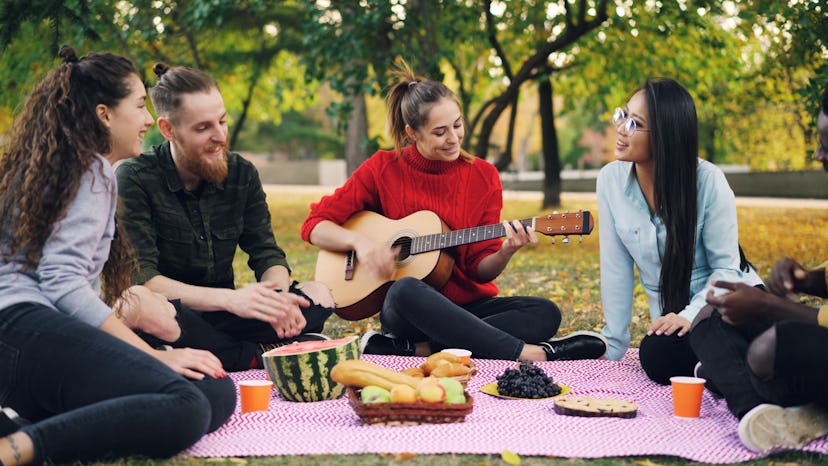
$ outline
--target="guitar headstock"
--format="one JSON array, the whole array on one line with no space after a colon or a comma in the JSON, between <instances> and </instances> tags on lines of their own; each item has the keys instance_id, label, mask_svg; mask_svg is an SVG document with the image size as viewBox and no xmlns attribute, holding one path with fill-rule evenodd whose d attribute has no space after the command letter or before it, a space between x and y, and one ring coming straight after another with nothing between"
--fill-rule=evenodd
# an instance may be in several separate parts
<instances>
[{"instance_id":1,"label":"guitar headstock","mask_svg":"<svg viewBox=\"0 0 828 466\"><path fill-rule=\"evenodd\" d=\"M548 236L569 235L587 235L591 233L594 227L594 220L589 211L580 210L573 212L553 212L544 216L535 217L535 231Z\"/></svg>"}]
</instances>

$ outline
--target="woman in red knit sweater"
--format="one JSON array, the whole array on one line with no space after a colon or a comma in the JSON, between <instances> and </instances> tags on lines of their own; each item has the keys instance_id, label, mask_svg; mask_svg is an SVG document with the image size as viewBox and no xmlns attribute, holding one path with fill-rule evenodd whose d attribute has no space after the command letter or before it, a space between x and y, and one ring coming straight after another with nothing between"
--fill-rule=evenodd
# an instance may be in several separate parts
<instances>
[{"instance_id":1,"label":"woman in red knit sweater","mask_svg":"<svg viewBox=\"0 0 828 466\"><path fill-rule=\"evenodd\" d=\"M323 249L333 251L355 251L358 265L390 281L394 275L396 250L359 232L341 228L342 224L355 213L366 210L397 220L421 210L433 211L453 230L499 223L502 204L502 188L497 170L489 163L463 151L464 123L458 99L444 84L415 76L404 62L396 74L399 80L387 96L388 125L395 141L395 151L380 150L360 166L343 186L311 206L311 212L302 227L302 239ZM383 333L369 332L362 339L363 353L426 356L447 347L469 348L475 357L514 360L551 360L599 358L606 352L606 341L594 332L577 332L565 338L553 338L561 321L561 311L552 301L536 297L496 297L498 290L493 281L503 270L514 253L530 242L538 242L532 227L525 228L516 220L504 223L506 240L497 238L455 247L451 253L455 262L449 280L439 291L417 278L407 277L395 281L386 294L380 315Z\"/></svg>"}]
</instances>

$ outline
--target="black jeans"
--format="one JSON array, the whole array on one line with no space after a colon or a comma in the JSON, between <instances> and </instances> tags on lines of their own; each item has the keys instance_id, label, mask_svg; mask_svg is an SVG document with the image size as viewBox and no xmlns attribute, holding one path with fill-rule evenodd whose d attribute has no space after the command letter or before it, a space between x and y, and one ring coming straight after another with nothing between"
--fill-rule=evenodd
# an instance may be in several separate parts
<instances>
[{"instance_id":1,"label":"black jeans","mask_svg":"<svg viewBox=\"0 0 828 466\"><path fill-rule=\"evenodd\" d=\"M235 389L230 378L195 381L184 378L153 357L96 328L42 305L25 303L0 310L0 405L11 407L32 424L20 429L32 438L35 450L35 462L67 463L106 460L128 456L169 457L192 445L205 434L219 428L233 412L236 400Z\"/></svg>"},{"instance_id":2,"label":"black jeans","mask_svg":"<svg viewBox=\"0 0 828 466\"><path fill-rule=\"evenodd\" d=\"M554 336L561 322L561 311L551 300L533 297L493 297L460 306L454 303L423 281L408 276L395 282L390 288L386 296L381 313L382 331L413 342L430 342L433 352L448 347L457 347L470 350L475 357L496 359L517 360L525 343L538 343Z\"/></svg>"},{"instance_id":3,"label":"black jeans","mask_svg":"<svg viewBox=\"0 0 828 466\"><path fill-rule=\"evenodd\" d=\"M691 334L691 344L702 363L705 376L724 396L730 410L738 419L760 403L769 403L784 406L792 406L814 402L828 409L828 399L824 396L828 391L828 329L817 325L790 321L774 323L769 321L743 326L734 326L724 322L718 312L714 311L709 318L698 322ZM748 350L752 340L775 325L776 341L774 375L766 378L757 377L751 370L747 361Z\"/></svg>"},{"instance_id":4,"label":"black jeans","mask_svg":"<svg viewBox=\"0 0 828 466\"><path fill-rule=\"evenodd\" d=\"M698 360L691 347L688 335L680 337L675 333L671 335L648 335L643 338L640 344L639 351L640 362L644 371L650 379L657 383L664 385L670 384L670 376L688 376L693 375L693 370Z\"/></svg>"},{"instance_id":5,"label":"black jeans","mask_svg":"<svg viewBox=\"0 0 828 466\"><path fill-rule=\"evenodd\" d=\"M198 312L186 307L178 300L170 300L176 309L176 319L181 329L181 336L175 342L167 342L142 332L138 334L152 346L169 345L176 348L188 347L207 350L213 353L221 362L226 371L240 371L261 367L259 344L268 344L284 342L269 323L253 319L245 319L226 311L208 312ZM333 308L326 308L315 303L296 287L294 282L290 288L290 292L301 296L311 301L311 306L301 309L306 321L306 326L302 333L318 333L322 331L326 320L333 313Z\"/></svg>"}]
</instances>

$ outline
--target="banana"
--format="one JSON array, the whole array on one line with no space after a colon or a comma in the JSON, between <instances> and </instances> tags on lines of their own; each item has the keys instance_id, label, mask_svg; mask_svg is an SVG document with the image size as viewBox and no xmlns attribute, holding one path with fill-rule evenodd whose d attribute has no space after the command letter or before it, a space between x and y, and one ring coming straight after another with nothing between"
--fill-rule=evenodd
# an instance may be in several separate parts
<instances>
[{"instance_id":1,"label":"banana","mask_svg":"<svg viewBox=\"0 0 828 466\"><path fill-rule=\"evenodd\" d=\"M409 375L394 371L370 362L361 360L346 360L337 363L331 371L331 378L335 381L344 385L354 387L361 388L370 385L375 385L390 390L394 385L403 384L416 388L421 379L409 376Z\"/></svg>"}]
</instances>

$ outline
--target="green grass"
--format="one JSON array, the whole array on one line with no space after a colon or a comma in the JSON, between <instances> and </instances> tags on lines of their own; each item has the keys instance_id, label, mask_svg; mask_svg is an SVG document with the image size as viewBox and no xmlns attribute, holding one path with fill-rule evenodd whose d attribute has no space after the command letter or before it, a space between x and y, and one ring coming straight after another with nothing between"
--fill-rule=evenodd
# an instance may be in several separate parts
<instances>
[{"instance_id":1,"label":"green grass","mask_svg":"<svg viewBox=\"0 0 828 466\"><path fill-rule=\"evenodd\" d=\"M503 295L535 295L548 297L558 303L564 313L560 333L583 329L600 330L602 325L599 278L599 252L597 230L578 243L577 238L567 245L543 236L539 244L528 247L517 254L497 282ZM821 209L796 209L757 207L739 207L740 239L748 257L765 276L776 258L787 255L798 259L808 266L813 266L828 258L828 243L824 239L824 233L828 227L828 213ZM267 465L335 465L339 466L374 465L458 465L483 466L507 464L497 455L418 455L410 458L392 455L326 455L322 456L260 457L224 459L178 458L160 464L178 465L258 464ZM312 278L316 257L316 249L300 240L299 229L311 203L319 198L315 195L292 194L274 191L268 193L277 241L287 253L296 279L307 280ZM672 457L620 458L589 460L543 457L522 457L521 465L633 465L640 466L690 464L695 463ZM357 322L344 321L334 315L326 326L326 333L333 337L363 332L367 329L380 329L376 317ZM828 464L828 457L794 452L748 463L760 465ZM646 299L642 290L637 286L632 329L633 346L637 346L649 323ZM503 218L525 218L541 214L539 201L506 200ZM247 270L244 254L240 253L235 264L237 283L242 284L253 280L252 274ZM564 197L564 204L559 211L585 209L597 213L595 202L571 201ZM127 464L150 464L139 460L130 460Z\"/></svg>"}]
</instances>

